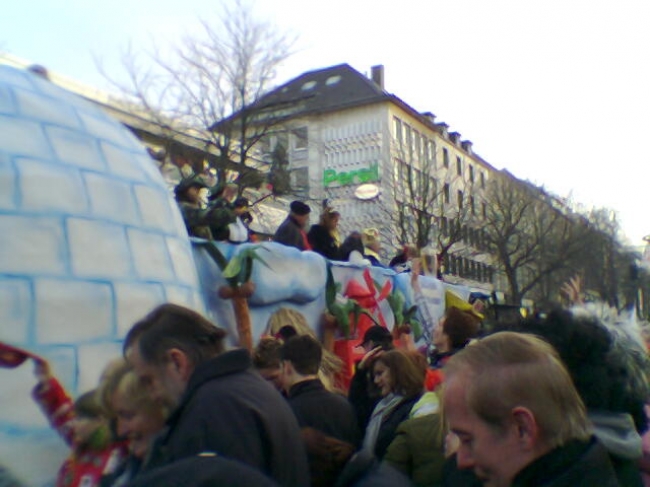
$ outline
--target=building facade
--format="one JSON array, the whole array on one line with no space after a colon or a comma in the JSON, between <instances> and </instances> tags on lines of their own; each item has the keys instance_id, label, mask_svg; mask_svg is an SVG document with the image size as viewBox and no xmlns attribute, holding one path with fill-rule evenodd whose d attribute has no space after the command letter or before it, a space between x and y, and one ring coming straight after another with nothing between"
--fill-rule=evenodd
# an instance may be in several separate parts
<instances>
[{"instance_id":1,"label":"building facade","mask_svg":"<svg viewBox=\"0 0 650 487\"><path fill-rule=\"evenodd\" d=\"M283 129L268 137L261 145L261 156L271 164L274 157L282 153L289 171L292 190L317 208L325 199L341 213L341 236L355 230L377 228L382 236L383 256L387 262L401 245L413 239L417 232L412 212L402 212L404 221L399 224L395 221L402 208L420 204L419 211L428 211L432 217L429 238L431 247L439 247L439 242L448 242L452 233L456 239L444 258L444 271L448 278L489 291L496 277L492 262L484 250L480 222L486 211L484 193L494 168L473 152L471 143L442 123L437 123L433 114L419 112L397 97L384 91L382 66L373 67L370 79L347 64L343 64L303 74L279 87L262 99L262 103L292 107Z\"/></svg>"}]
</instances>

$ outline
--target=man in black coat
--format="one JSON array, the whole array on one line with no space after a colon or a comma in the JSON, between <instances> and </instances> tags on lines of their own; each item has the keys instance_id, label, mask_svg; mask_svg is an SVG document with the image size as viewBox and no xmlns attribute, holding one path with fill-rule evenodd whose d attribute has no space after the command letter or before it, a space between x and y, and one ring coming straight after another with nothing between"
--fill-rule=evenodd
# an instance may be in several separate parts
<instances>
[{"instance_id":1,"label":"man in black coat","mask_svg":"<svg viewBox=\"0 0 650 487\"><path fill-rule=\"evenodd\" d=\"M308 205L300 201L293 201L290 205L290 213L283 223L279 226L273 238L274 241L285 245L294 247L302 251L311 249L308 239L307 234L304 230L309 220L309 216L311 209Z\"/></svg>"},{"instance_id":2,"label":"man in black coat","mask_svg":"<svg viewBox=\"0 0 650 487\"><path fill-rule=\"evenodd\" d=\"M147 471L204 452L211 452L243 462L259 470L284 486L309 486L308 465L297 422L282 396L252 369L251 358L246 350L225 351L223 340L225 332L194 311L175 305L167 304L158 307L131 329L126 338L124 346L125 354L142 382L149 387L153 396L169 405L173 411L168 421L168 428L154 447Z\"/></svg>"},{"instance_id":3,"label":"man in black coat","mask_svg":"<svg viewBox=\"0 0 650 487\"><path fill-rule=\"evenodd\" d=\"M322 347L318 341L307 335L293 336L284 343L280 350L281 366L281 374L283 385L288 395L288 402L297 418L301 428L311 427L339 440L358 446L360 437L354 410L348 401L341 395L327 391L318 377L318 373L322 357Z\"/></svg>"}]
</instances>

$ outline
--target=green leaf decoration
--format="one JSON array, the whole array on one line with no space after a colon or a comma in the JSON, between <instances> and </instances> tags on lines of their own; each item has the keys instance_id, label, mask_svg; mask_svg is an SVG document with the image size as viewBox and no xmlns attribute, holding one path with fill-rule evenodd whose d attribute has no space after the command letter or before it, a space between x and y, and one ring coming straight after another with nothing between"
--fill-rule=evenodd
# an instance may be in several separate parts
<instances>
[{"instance_id":1,"label":"green leaf decoration","mask_svg":"<svg viewBox=\"0 0 650 487\"><path fill-rule=\"evenodd\" d=\"M214 242L209 241L204 242L198 243L205 249L208 254L214 261L222 272L227 267L228 261L222 253L218 248Z\"/></svg>"},{"instance_id":2,"label":"green leaf decoration","mask_svg":"<svg viewBox=\"0 0 650 487\"><path fill-rule=\"evenodd\" d=\"M226 267L222 272L223 277L227 279L234 278L240 274L242 267L242 259L240 255L236 255L231 258Z\"/></svg>"},{"instance_id":3,"label":"green leaf decoration","mask_svg":"<svg viewBox=\"0 0 650 487\"><path fill-rule=\"evenodd\" d=\"M339 329L346 339L349 339L350 335L350 327L349 314L347 310L342 307L338 305L334 305L330 312L335 318Z\"/></svg>"},{"instance_id":4,"label":"green leaf decoration","mask_svg":"<svg viewBox=\"0 0 650 487\"><path fill-rule=\"evenodd\" d=\"M414 318L417 311L417 306L413 304L404 314L404 319L406 323L408 323Z\"/></svg>"},{"instance_id":5,"label":"green leaf decoration","mask_svg":"<svg viewBox=\"0 0 650 487\"><path fill-rule=\"evenodd\" d=\"M412 317L409 321L414 337L415 341L417 341L422 337L423 333L422 326L418 319L414 317Z\"/></svg>"}]
</instances>

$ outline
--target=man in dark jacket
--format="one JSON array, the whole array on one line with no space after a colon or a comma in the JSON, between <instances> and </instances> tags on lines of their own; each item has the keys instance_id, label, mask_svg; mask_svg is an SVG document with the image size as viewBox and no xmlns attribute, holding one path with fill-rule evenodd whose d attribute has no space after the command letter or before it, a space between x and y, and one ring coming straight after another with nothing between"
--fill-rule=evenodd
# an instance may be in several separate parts
<instances>
[{"instance_id":1,"label":"man in dark jacket","mask_svg":"<svg viewBox=\"0 0 650 487\"><path fill-rule=\"evenodd\" d=\"M208 451L249 464L284 486L302 486L310 484L307 462L296 420L283 398L252 369L251 358L246 350L225 351L223 340L225 332L194 311L176 305L166 304L155 309L131 329L126 338L124 346L125 354L143 384L149 387L153 396L169 405L173 411L168 421L168 429L155 445L148 469L159 467L184 458Z\"/></svg>"},{"instance_id":2,"label":"man in dark jacket","mask_svg":"<svg viewBox=\"0 0 650 487\"><path fill-rule=\"evenodd\" d=\"M582 402L567 372L554 349L547 343L533 336L501 331L455 354L446 365L445 376L444 412L450 428L460 441L457 452L458 468L471 469L484 484L497 487L515 486L520 487L584 487L588 486L615 487L619 485L605 449L591 434L591 427Z\"/></svg>"},{"instance_id":3,"label":"man in dark jacket","mask_svg":"<svg viewBox=\"0 0 650 487\"><path fill-rule=\"evenodd\" d=\"M280 350L281 366L281 374L283 385L288 395L288 401L298 420L300 427L311 427L339 440L358 446L359 440L359 432L354 411L350 404L343 396L327 391L318 377L318 373L322 358L322 347L318 341L308 335L294 336L284 343Z\"/></svg>"},{"instance_id":4,"label":"man in dark jacket","mask_svg":"<svg viewBox=\"0 0 650 487\"><path fill-rule=\"evenodd\" d=\"M285 245L294 247L302 251L311 249L308 239L307 234L304 230L309 220L309 215L311 211L310 207L306 204L300 201L293 201L290 205L290 213L283 223L279 226L273 238L274 241Z\"/></svg>"}]
</instances>

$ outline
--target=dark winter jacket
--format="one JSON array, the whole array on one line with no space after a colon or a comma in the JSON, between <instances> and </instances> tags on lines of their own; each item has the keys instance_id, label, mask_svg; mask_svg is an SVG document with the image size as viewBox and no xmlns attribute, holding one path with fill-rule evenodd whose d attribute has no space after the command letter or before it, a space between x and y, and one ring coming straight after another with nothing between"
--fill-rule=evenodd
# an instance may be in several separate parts
<instances>
[{"instance_id":1,"label":"dark winter jacket","mask_svg":"<svg viewBox=\"0 0 650 487\"><path fill-rule=\"evenodd\" d=\"M326 258L332 260L340 260L339 250L336 241L329 231L325 226L318 224L311 226L308 235L308 239L313 251L317 252Z\"/></svg>"},{"instance_id":2,"label":"dark winter jacket","mask_svg":"<svg viewBox=\"0 0 650 487\"><path fill-rule=\"evenodd\" d=\"M270 479L257 470L240 462L213 455L202 455L185 458L139 476L127 487L212 487L216 486L233 487L276 487L280 485Z\"/></svg>"},{"instance_id":3,"label":"dark winter jacket","mask_svg":"<svg viewBox=\"0 0 650 487\"><path fill-rule=\"evenodd\" d=\"M360 437L354 410L347 400L343 396L327 391L319 379L315 379L297 383L289 390L288 401L297 418L300 427L311 427L339 440L358 446Z\"/></svg>"},{"instance_id":4,"label":"dark winter jacket","mask_svg":"<svg viewBox=\"0 0 650 487\"><path fill-rule=\"evenodd\" d=\"M278 228L273 238L274 241L285 245L295 247L302 251L310 249L304 244L308 243L306 234L294 219L293 219L290 214Z\"/></svg>"},{"instance_id":5,"label":"dark winter jacket","mask_svg":"<svg viewBox=\"0 0 650 487\"><path fill-rule=\"evenodd\" d=\"M384 457L388 448L395 438L397 429L400 424L407 419L415 403L420 399L421 395L403 399L383 420L381 424L375 445L374 452L376 457L380 460Z\"/></svg>"},{"instance_id":6,"label":"dark winter jacket","mask_svg":"<svg viewBox=\"0 0 650 487\"><path fill-rule=\"evenodd\" d=\"M181 403L168 420L168 430L156 444L148 469L208 451L249 464L272 478L283 486L309 486L308 466L296 419L286 402L278 392L251 368L251 359L247 350L232 350L224 353L198 366L192 375Z\"/></svg>"},{"instance_id":7,"label":"dark winter jacket","mask_svg":"<svg viewBox=\"0 0 650 487\"><path fill-rule=\"evenodd\" d=\"M403 474L389 465L379 462L368 452L360 451L350 459L336 482L335 487L408 487L412 485L408 478Z\"/></svg>"},{"instance_id":8,"label":"dark winter jacket","mask_svg":"<svg viewBox=\"0 0 650 487\"><path fill-rule=\"evenodd\" d=\"M537 486L552 487L616 487L620 486L605 448L594 438L589 442L572 441L561 447L555 449L531 463L518 473L513 482L512 487L533 487Z\"/></svg>"}]
</instances>

